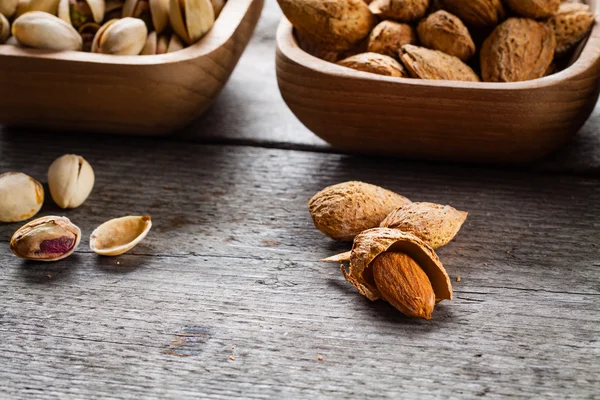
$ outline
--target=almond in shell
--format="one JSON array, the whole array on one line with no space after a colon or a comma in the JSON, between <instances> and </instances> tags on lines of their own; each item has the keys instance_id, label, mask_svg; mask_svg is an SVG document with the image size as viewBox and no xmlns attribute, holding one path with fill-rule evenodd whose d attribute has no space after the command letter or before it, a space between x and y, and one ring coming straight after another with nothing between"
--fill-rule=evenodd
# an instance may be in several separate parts
<instances>
[{"instance_id":1,"label":"almond in shell","mask_svg":"<svg viewBox=\"0 0 600 400\"><path fill-rule=\"evenodd\" d=\"M352 56L338 62L339 65L365 72L373 73L381 75L397 77L404 77L408 76L404 67L392 57L386 55L368 52Z\"/></svg>"},{"instance_id":2,"label":"almond in shell","mask_svg":"<svg viewBox=\"0 0 600 400\"><path fill-rule=\"evenodd\" d=\"M505 10L502 4L501 0L442 0L443 7L448 11L455 15L469 27L480 28L493 27L499 24L505 17Z\"/></svg>"},{"instance_id":3,"label":"almond in shell","mask_svg":"<svg viewBox=\"0 0 600 400\"><path fill-rule=\"evenodd\" d=\"M479 82L480 80L476 73L467 65L458 58L439 51L411 45L405 45L402 49L401 61L408 70L410 77L429 80L449 80Z\"/></svg>"},{"instance_id":4,"label":"almond in shell","mask_svg":"<svg viewBox=\"0 0 600 400\"><path fill-rule=\"evenodd\" d=\"M323 233L333 239L348 241L352 241L356 235L367 229L377 227L390 212L397 208L411 202L407 198L378 186L356 181L342 183L328 187L317 193L309 201L308 206L315 226Z\"/></svg>"},{"instance_id":5,"label":"almond in shell","mask_svg":"<svg viewBox=\"0 0 600 400\"><path fill-rule=\"evenodd\" d=\"M556 48L555 52L558 57L564 55L573 49L590 31L594 23L594 15L592 14L588 5L576 3L562 3L558 11L551 21L554 29L556 40Z\"/></svg>"},{"instance_id":6,"label":"almond in shell","mask_svg":"<svg viewBox=\"0 0 600 400\"><path fill-rule=\"evenodd\" d=\"M390 213L382 222L380 226L389 228L398 229L402 231L411 233L422 240L434 249L444 246L454 238L467 218L468 214L467 212L460 211L450 206L424 202L414 202L398 208Z\"/></svg>"},{"instance_id":7,"label":"almond in shell","mask_svg":"<svg viewBox=\"0 0 600 400\"><path fill-rule=\"evenodd\" d=\"M510 18L497 27L484 43L481 50L480 59L483 80L487 82L515 82L536 79L544 76L553 59L556 43L554 32L550 25L527 18Z\"/></svg>"},{"instance_id":8,"label":"almond in shell","mask_svg":"<svg viewBox=\"0 0 600 400\"><path fill-rule=\"evenodd\" d=\"M466 62L474 55L476 50L475 45L467 28L459 18L443 10L441 10L429 15L418 24L418 35L422 46L432 49L441 51L445 53L456 57Z\"/></svg>"},{"instance_id":9,"label":"almond in shell","mask_svg":"<svg viewBox=\"0 0 600 400\"><path fill-rule=\"evenodd\" d=\"M430 0L375 0L370 3L369 7L373 14L382 19L387 20L389 19L401 22L414 22L424 17L430 4Z\"/></svg>"},{"instance_id":10,"label":"almond in shell","mask_svg":"<svg viewBox=\"0 0 600 400\"><path fill-rule=\"evenodd\" d=\"M561 3L561 0L505 0L505 2L512 11L520 16L537 19L550 17L557 12Z\"/></svg>"},{"instance_id":11,"label":"almond in shell","mask_svg":"<svg viewBox=\"0 0 600 400\"><path fill-rule=\"evenodd\" d=\"M402 47L407 44L417 44L417 35L415 30L411 25L392 21L383 21L374 28L369 37L368 47L368 51L385 55L396 58L399 56L399 52Z\"/></svg>"}]
</instances>

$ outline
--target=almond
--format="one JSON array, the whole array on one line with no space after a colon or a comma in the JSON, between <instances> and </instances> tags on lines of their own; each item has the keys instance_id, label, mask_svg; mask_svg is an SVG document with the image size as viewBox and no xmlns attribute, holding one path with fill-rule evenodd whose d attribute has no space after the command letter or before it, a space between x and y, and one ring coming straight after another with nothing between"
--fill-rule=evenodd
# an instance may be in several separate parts
<instances>
[{"instance_id":1,"label":"almond","mask_svg":"<svg viewBox=\"0 0 600 400\"><path fill-rule=\"evenodd\" d=\"M483 44L480 57L482 77L485 82L514 82L534 79L542 77L552 62L556 44L554 32L550 25L525 18L510 18L496 28Z\"/></svg>"},{"instance_id":2,"label":"almond","mask_svg":"<svg viewBox=\"0 0 600 400\"><path fill-rule=\"evenodd\" d=\"M450 242L456 235L468 216L467 212L460 211L450 206L424 202L414 202L398 208L390 213L382 222L379 226L389 228L398 229L402 231L411 233L416 236L435 249L443 246Z\"/></svg>"},{"instance_id":3,"label":"almond","mask_svg":"<svg viewBox=\"0 0 600 400\"><path fill-rule=\"evenodd\" d=\"M279 5L287 18L300 33L324 50L335 51L346 51L369 34L376 23L376 19L371 12L368 5L362 0L278 0Z\"/></svg>"},{"instance_id":4,"label":"almond","mask_svg":"<svg viewBox=\"0 0 600 400\"><path fill-rule=\"evenodd\" d=\"M515 13L521 16L536 19L549 17L557 12L561 3L561 0L505 0L505 2L510 9Z\"/></svg>"},{"instance_id":5,"label":"almond","mask_svg":"<svg viewBox=\"0 0 600 400\"><path fill-rule=\"evenodd\" d=\"M405 197L380 187L362 182L351 181L327 187L313 196L309 201L308 206L315 226L326 235L337 240L352 241L356 235L367 229L377 227L390 212L402 205L410 203Z\"/></svg>"},{"instance_id":6,"label":"almond","mask_svg":"<svg viewBox=\"0 0 600 400\"><path fill-rule=\"evenodd\" d=\"M503 6L501 0L442 0L443 7L451 13L455 15L460 19L468 26L476 28L494 27L500 23L505 18L505 11Z\"/></svg>"},{"instance_id":7,"label":"almond","mask_svg":"<svg viewBox=\"0 0 600 400\"><path fill-rule=\"evenodd\" d=\"M385 20L389 19L401 22L414 22L424 17L428 9L431 0L375 0L370 3L369 7L374 14L380 18Z\"/></svg>"},{"instance_id":8,"label":"almond","mask_svg":"<svg viewBox=\"0 0 600 400\"><path fill-rule=\"evenodd\" d=\"M429 15L419 23L417 31L422 46L432 49L441 51L449 55L454 56L466 62L474 55L476 50L475 45L467 28L459 18L445 11L441 10Z\"/></svg>"},{"instance_id":9,"label":"almond","mask_svg":"<svg viewBox=\"0 0 600 400\"><path fill-rule=\"evenodd\" d=\"M555 54L559 57L571 51L590 31L594 23L594 15L592 14L588 5L573 3L562 3L558 11L552 20L552 24L556 38L556 47Z\"/></svg>"},{"instance_id":10,"label":"almond","mask_svg":"<svg viewBox=\"0 0 600 400\"><path fill-rule=\"evenodd\" d=\"M368 51L371 52L383 54L392 57L397 58L402 47L407 44L417 44L417 35L415 29L408 24L391 21L383 21L374 28L369 37L368 47Z\"/></svg>"},{"instance_id":11,"label":"almond","mask_svg":"<svg viewBox=\"0 0 600 400\"><path fill-rule=\"evenodd\" d=\"M397 61L391 57L381 54L368 52L349 57L337 63L339 65L361 71L383 75L397 77L404 77L408 76L404 67Z\"/></svg>"},{"instance_id":12,"label":"almond","mask_svg":"<svg viewBox=\"0 0 600 400\"><path fill-rule=\"evenodd\" d=\"M449 80L479 82L480 80L476 73L467 65L458 58L439 51L411 45L405 45L402 49L401 61L407 69L411 77L416 78L432 80Z\"/></svg>"}]
</instances>

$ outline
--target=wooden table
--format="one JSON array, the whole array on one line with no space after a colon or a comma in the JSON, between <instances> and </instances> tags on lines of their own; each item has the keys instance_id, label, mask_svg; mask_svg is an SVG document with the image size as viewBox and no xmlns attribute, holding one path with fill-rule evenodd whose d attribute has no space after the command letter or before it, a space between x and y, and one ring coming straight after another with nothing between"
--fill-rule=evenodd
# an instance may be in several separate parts
<instances>
[{"instance_id":1,"label":"wooden table","mask_svg":"<svg viewBox=\"0 0 600 400\"><path fill-rule=\"evenodd\" d=\"M303 127L280 100L274 77L274 33L280 14L273 0L267 0L260 28L227 87L211 110L185 131L165 140L10 130L0 132L0 171L23 171L43 181L51 160L67 151L84 155L96 170L97 182L91 198L80 208L63 212L48 200L40 215L65 214L86 233L79 251L66 261L47 265L22 262L9 253L8 240L19 224L0 224L0 398L301 398L542 398L598 398L600 394L600 233L600 106L585 127L566 148L534 165L510 169L417 162L337 154ZM349 249L348 245L330 241L313 227L305 202L320 188L346 180L362 180L387 187L415 200L441 202L471 212L457 239L438 253L454 281L455 300L438 305L431 321L410 321L384 302L371 303L344 281L336 265L318 263L320 258ZM88 250L88 235L98 224L111 217L141 213L153 216L154 227L147 239L126 256L102 259Z\"/></svg>"}]
</instances>

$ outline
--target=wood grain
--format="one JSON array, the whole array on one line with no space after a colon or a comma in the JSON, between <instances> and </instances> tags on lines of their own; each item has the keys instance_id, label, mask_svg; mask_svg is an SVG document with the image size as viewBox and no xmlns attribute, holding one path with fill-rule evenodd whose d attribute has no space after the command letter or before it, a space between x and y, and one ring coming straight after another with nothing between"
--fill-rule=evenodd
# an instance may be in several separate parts
<instances>
[{"instance_id":1,"label":"wood grain","mask_svg":"<svg viewBox=\"0 0 600 400\"><path fill-rule=\"evenodd\" d=\"M0 122L7 125L51 128L77 131L81 130L110 133L131 133L154 135L170 133L185 126L204 112L212 103L229 78L250 38L261 12L264 0L238 0L228 2L211 30L201 41L190 47L170 54L151 56L116 56L78 52L53 52L0 45L0 87L11 96L3 96L0 102Z\"/></svg>"},{"instance_id":2,"label":"wood grain","mask_svg":"<svg viewBox=\"0 0 600 400\"><path fill-rule=\"evenodd\" d=\"M84 155L96 170L96 186L88 201L79 209L64 211L46 203L41 214L64 213L88 233L105 219L129 213L150 213L155 224L147 239L130 254L117 258L101 258L88 251L86 236L76 255L58 264L42 265L19 261L8 252L8 239L18 225L0 224L0 360L0 398L232 398L362 398L519 397L594 398L600 390L597 331L600 324L599 252L596 233L600 218L600 182L594 179L457 166L402 162L392 159L234 146L211 146L133 138L35 134L0 134L0 171L21 170L44 182L47 165L66 150ZM383 302L370 303L345 282L336 267L316 260L348 248L328 239L313 227L305 202L323 186L353 178L386 186L414 200L446 202L471 214L455 241L438 252L454 281L455 301L440 304L429 322L407 320Z\"/></svg>"}]
</instances>

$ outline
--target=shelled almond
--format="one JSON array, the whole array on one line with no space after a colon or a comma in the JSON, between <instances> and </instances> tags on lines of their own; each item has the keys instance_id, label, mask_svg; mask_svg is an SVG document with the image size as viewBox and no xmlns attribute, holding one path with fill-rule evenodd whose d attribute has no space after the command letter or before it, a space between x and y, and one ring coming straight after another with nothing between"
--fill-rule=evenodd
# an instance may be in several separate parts
<instances>
[{"instance_id":1,"label":"shelled almond","mask_svg":"<svg viewBox=\"0 0 600 400\"><path fill-rule=\"evenodd\" d=\"M12 45L58 51L73 50L118 55L144 55L161 54L179 50L198 42L211 28L224 6L225 0L0 0L0 44Z\"/></svg>"},{"instance_id":2,"label":"shelled almond","mask_svg":"<svg viewBox=\"0 0 600 400\"><path fill-rule=\"evenodd\" d=\"M494 82L513 82L536 79L558 72L568 64L559 60L575 52L578 44L589 34L596 19L589 6L578 0L425 0L278 0L285 15L295 27L300 47L314 56L347 67L382 75L432 80L454 80ZM374 56L375 52L395 59L403 68L399 68L388 59Z\"/></svg>"}]
</instances>

